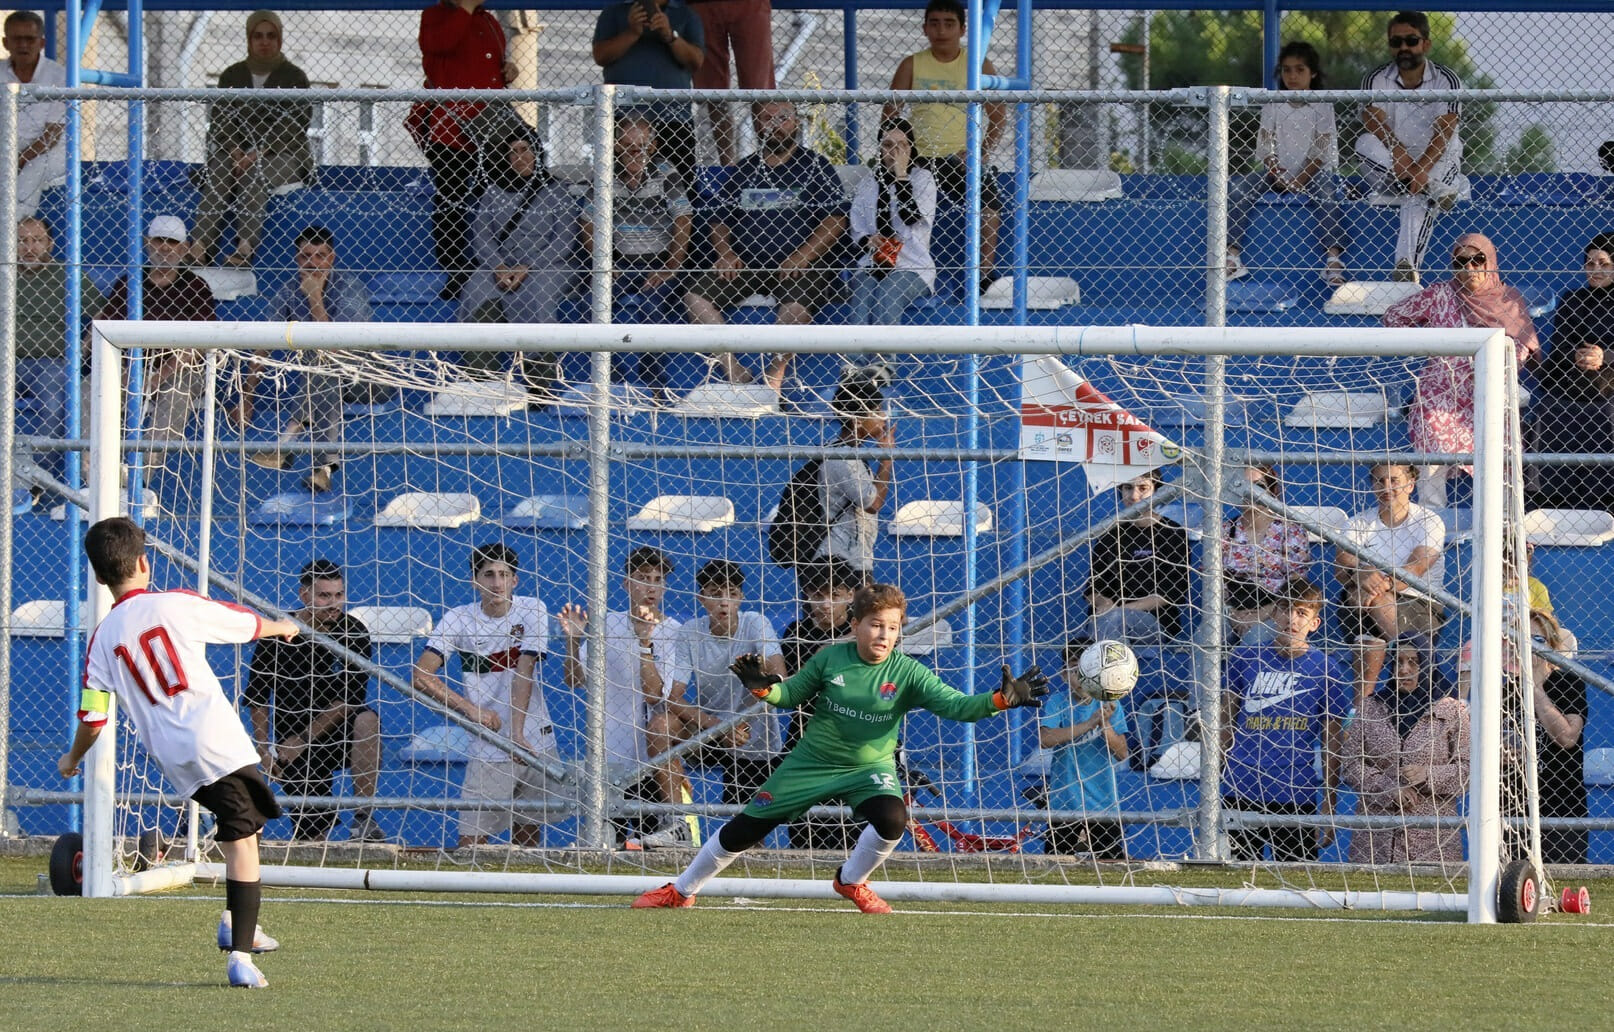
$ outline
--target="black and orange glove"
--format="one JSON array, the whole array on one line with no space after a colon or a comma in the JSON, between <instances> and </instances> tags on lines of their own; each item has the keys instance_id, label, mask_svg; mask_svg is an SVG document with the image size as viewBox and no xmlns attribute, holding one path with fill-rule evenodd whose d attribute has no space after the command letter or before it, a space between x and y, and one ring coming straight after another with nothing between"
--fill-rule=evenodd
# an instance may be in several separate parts
<instances>
[{"instance_id":1,"label":"black and orange glove","mask_svg":"<svg viewBox=\"0 0 1614 1032\"><path fill-rule=\"evenodd\" d=\"M1000 688L994 695L994 702L1000 710L1025 707L1040 708L1044 697L1048 694L1048 679L1037 666L1032 666L1017 677L1011 676L1010 670L1005 664L1001 669L1002 684Z\"/></svg>"},{"instance_id":2,"label":"black and orange glove","mask_svg":"<svg viewBox=\"0 0 1614 1032\"><path fill-rule=\"evenodd\" d=\"M778 681L774 676L764 671L762 657L754 653L748 653L738 657L731 665L730 670L741 682L743 686L755 696L759 698L765 697Z\"/></svg>"}]
</instances>

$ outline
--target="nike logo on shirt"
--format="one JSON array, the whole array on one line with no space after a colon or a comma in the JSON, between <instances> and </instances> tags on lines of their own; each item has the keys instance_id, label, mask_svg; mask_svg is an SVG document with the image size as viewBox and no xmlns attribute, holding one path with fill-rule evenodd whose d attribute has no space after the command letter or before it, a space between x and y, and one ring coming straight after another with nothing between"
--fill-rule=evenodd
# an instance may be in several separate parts
<instances>
[{"instance_id":1,"label":"nike logo on shirt","mask_svg":"<svg viewBox=\"0 0 1614 1032\"><path fill-rule=\"evenodd\" d=\"M1258 712L1293 698L1303 690L1297 683L1297 674L1280 671L1264 671L1257 677L1244 701L1243 710L1247 713Z\"/></svg>"}]
</instances>

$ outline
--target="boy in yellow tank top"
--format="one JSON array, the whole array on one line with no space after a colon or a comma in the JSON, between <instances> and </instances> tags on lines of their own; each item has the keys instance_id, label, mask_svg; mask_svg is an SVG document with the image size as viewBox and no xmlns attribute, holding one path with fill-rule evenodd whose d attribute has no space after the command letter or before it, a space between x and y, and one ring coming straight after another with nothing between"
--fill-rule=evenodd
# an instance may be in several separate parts
<instances>
[{"instance_id":1,"label":"boy in yellow tank top","mask_svg":"<svg viewBox=\"0 0 1614 1032\"><path fill-rule=\"evenodd\" d=\"M930 0L925 10L923 32L931 46L901 60L890 85L891 90L964 90L968 79L963 40L966 12L959 0ZM916 102L908 105L918 145L921 167L928 167L936 179L939 192L961 206L965 201L966 106L962 104ZM981 259L980 289L984 291L996 277L995 254L1001 219L1002 202L994 170L987 164L982 174ZM986 119L983 154L989 156L1000 141L1007 122L1004 104L994 103L983 106ZM882 118L896 117L902 114L902 104L886 103ZM982 61L982 74L997 74L990 59Z\"/></svg>"}]
</instances>

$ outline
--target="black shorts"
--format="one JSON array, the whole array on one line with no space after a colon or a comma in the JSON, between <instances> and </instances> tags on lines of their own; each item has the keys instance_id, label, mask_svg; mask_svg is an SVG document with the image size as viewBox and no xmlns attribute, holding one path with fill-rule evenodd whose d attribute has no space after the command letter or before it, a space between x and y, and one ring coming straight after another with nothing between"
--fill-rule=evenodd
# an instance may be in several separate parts
<instances>
[{"instance_id":1,"label":"black shorts","mask_svg":"<svg viewBox=\"0 0 1614 1032\"><path fill-rule=\"evenodd\" d=\"M282 810L272 790L259 769L255 765L242 768L198 789L191 798L216 816L215 840L221 842L231 842L248 838L258 833L268 821L281 816Z\"/></svg>"}]
</instances>

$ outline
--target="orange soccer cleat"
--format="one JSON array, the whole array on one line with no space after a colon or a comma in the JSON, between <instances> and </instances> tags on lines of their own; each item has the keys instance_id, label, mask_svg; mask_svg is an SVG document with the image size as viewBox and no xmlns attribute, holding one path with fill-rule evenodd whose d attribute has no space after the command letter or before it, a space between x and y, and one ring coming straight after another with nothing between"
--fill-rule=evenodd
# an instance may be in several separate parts
<instances>
[{"instance_id":1,"label":"orange soccer cleat","mask_svg":"<svg viewBox=\"0 0 1614 1032\"><path fill-rule=\"evenodd\" d=\"M671 881L658 888L647 891L634 900L631 908L683 908L692 907L695 902L695 896L685 896L678 891Z\"/></svg>"},{"instance_id":2,"label":"orange soccer cleat","mask_svg":"<svg viewBox=\"0 0 1614 1032\"><path fill-rule=\"evenodd\" d=\"M886 914L892 912L892 907L870 888L867 882L854 884L841 883L838 871L832 882L832 886L835 892L854 903L861 912L868 914Z\"/></svg>"}]
</instances>

